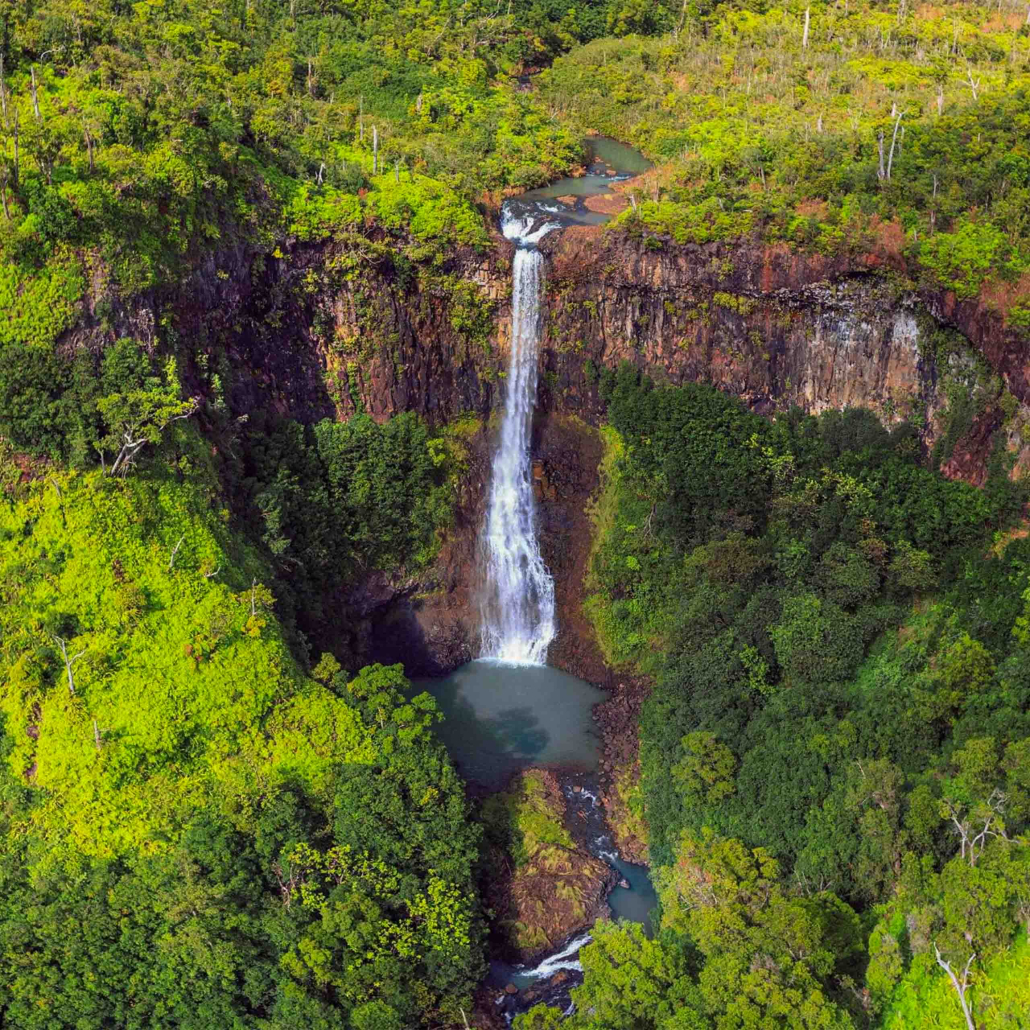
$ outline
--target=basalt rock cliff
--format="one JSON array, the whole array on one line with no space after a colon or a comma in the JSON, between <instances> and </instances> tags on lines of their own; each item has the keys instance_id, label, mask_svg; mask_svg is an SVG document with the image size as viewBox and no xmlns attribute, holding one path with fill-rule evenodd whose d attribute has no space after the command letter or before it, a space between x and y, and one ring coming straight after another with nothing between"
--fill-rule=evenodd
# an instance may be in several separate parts
<instances>
[{"instance_id":1,"label":"basalt rock cliff","mask_svg":"<svg viewBox=\"0 0 1030 1030\"><path fill-rule=\"evenodd\" d=\"M534 465L545 557L555 572L563 622L552 656L557 664L599 682L606 672L579 611L589 547L588 501L596 488L600 445L592 428L603 417L599 372L628 361L661 382L708 381L768 415L795 405L812 412L855 404L873 409L888 424L907 417L922 423L926 448L936 444L944 473L981 483L997 433L1024 468L1030 460L1030 339L1009 328L986 303L912 285L889 237L871 253L833 257L750 241L693 246L663 245L595 227L579 227L548 235L540 245L548 260ZM476 654L476 545L489 473L490 415L501 398L510 327L511 244L497 236L484 252L465 247L420 264L405 257L406 240L352 236L328 243L298 244L268 256L239 248L219 253L195 270L185 289L123 309L108 302L104 321L96 315L106 297L89 297L88 314L66 343L99 346L105 333L146 339L160 320L191 342L187 384L205 367L220 367L230 410L238 416L263 407L305 421L365 411L378 418L413 409L436 423L471 414L481 421L459 493L455 525L432 573L412 579L402 571L371 576L339 596L340 623L349 627L345 648L356 660L402 660L413 674L440 673ZM956 388L967 397L961 425L954 418Z\"/></svg>"}]
</instances>

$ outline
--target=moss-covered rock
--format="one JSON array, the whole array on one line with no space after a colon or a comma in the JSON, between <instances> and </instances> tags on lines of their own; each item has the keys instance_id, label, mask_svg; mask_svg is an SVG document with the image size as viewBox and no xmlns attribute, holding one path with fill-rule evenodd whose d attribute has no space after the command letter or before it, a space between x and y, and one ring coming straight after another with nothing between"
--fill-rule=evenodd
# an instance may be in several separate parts
<instances>
[{"instance_id":1,"label":"moss-covered rock","mask_svg":"<svg viewBox=\"0 0 1030 1030\"><path fill-rule=\"evenodd\" d=\"M548 770L530 769L519 775L505 792L492 796L483 805L482 815L486 833L486 891L488 906L493 912L493 932L498 946L517 960L528 961L607 913L605 898L615 879L610 866L577 847L564 823L566 804L557 777Z\"/></svg>"}]
</instances>

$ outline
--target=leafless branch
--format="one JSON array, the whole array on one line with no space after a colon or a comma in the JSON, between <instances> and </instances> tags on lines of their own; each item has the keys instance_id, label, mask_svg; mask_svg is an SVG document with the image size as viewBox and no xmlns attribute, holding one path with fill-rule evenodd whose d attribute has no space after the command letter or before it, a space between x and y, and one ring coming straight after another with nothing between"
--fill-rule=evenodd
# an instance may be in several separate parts
<instances>
[{"instance_id":1,"label":"leafless branch","mask_svg":"<svg viewBox=\"0 0 1030 1030\"><path fill-rule=\"evenodd\" d=\"M173 569L176 557L181 545L184 541L186 535L182 535L175 546L171 554L167 569L170 571Z\"/></svg>"},{"instance_id":2,"label":"leafless branch","mask_svg":"<svg viewBox=\"0 0 1030 1030\"><path fill-rule=\"evenodd\" d=\"M70 696L75 697L75 686L73 672L73 667L75 662L86 654L86 651L81 651L72 656L68 656L67 645L67 641L54 633L52 639L61 653L65 665Z\"/></svg>"},{"instance_id":3,"label":"leafless branch","mask_svg":"<svg viewBox=\"0 0 1030 1030\"><path fill-rule=\"evenodd\" d=\"M972 954L967 961L960 978L956 973L950 963L942 957L936 942L934 942L934 950L937 963L948 976L957 993L968 1030L977 1030L971 1011L967 996L970 985L971 968L977 953Z\"/></svg>"}]
</instances>

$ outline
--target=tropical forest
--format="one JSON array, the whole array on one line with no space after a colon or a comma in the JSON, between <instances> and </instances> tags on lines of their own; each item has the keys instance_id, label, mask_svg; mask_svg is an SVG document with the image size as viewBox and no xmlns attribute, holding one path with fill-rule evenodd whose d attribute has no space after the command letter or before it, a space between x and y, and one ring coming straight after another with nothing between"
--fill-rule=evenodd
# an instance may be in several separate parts
<instances>
[{"instance_id":1,"label":"tropical forest","mask_svg":"<svg viewBox=\"0 0 1030 1030\"><path fill-rule=\"evenodd\" d=\"M1014 1030L1030 1027L1030 4L1021 0L0 0L0 1027L28 1030Z\"/></svg>"}]
</instances>

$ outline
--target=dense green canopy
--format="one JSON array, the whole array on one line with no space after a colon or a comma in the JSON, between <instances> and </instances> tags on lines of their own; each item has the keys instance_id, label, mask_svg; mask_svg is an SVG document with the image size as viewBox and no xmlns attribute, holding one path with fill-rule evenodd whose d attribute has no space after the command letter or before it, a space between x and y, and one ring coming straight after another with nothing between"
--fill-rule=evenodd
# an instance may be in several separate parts
<instances>
[{"instance_id":1,"label":"dense green canopy","mask_svg":"<svg viewBox=\"0 0 1030 1030\"><path fill-rule=\"evenodd\" d=\"M202 488L160 476L119 478L52 472L16 490L0 504L0 674L2 691L3 903L0 907L0 1001L5 1025L28 1027L119 1025L124 1027L305 1026L403 1027L432 1013L448 1018L474 985L482 968L480 917L472 879L478 835L466 818L464 788L431 731L437 711L425 693L412 699L400 668L368 667L349 682L328 655L315 669L324 684L305 676L282 639L260 557L228 529L228 516Z\"/></svg>"},{"instance_id":2,"label":"dense green canopy","mask_svg":"<svg viewBox=\"0 0 1030 1030\"><path fill-rule=\"evenodd\" d=\"M633 928L610 928L584 953L585 985L577 990L573 1027L835 1027L927 1025L914 997L946 1025L959 1025L960 1001L934 951L959 975L972 955L976 974L968 997L980 1026L1016 1025L1025 1006L1030 875L1030 548L1024 531L1005 532L1027 496L999 453L986 490L947 480L927 466L906 423L890 432L868 411L828 412L817 418L794 412L767 422L708 386L656 389L629 367L603 377L611 423L588 606L610 661L655 680L642 712L640 783L619 784L631 811L644 816L661 904L661 937L649 944ZM555 1014L539 1010L522 1021L522 1027L547 1027ZM644 991L663 1001L633 1008ZM604 1015L611 1004L635 1014Z\"/></svg>"},{"instance_id":3,"label":"dense green canopy","mask_svg":"<svg viewBox=\"0 0 1030 1030\"><path fill-rule=\"evenodd\" d=\"M0 0L0 1022L13 1028L210 1027L383 1030L464 1025L485 964L479 832L460 781L432 732L433 702L411 695L400 668L359 667L336 601L364 575L424 571L439 553L479 416L435 426L409 412L378 423L363 413L351 370L328 367L335 407L355 417L307 425L284 417L280 397L236 411L230 341L282 344L284 298L198 342L175 308L201 281L317 295L382 272L384 303L446 295L450 328L486 352L496 303L457 271L491 245L489 219L503 195L577 170L586 133L606 133L637 145L657 167L628 188L634 202L606 229L652 251L711 243L712 276L733 280L735 254L886 277L897 290L991 325L1010 349L1030 331L1030 29L1024 3L794 3L627 0L226 0ZM926 413L849 411L762 419L705 385L658 389L635 371L589 368L608 405L607 448L587 606L609 664L653 687L640 716L640 769L619 769L617 792L628 829L648 835L662 931L605 925L587 950L570 1030L961 1026L1018 1026L1030 1007L1030 545L1006 447L1030 439L1030 417L998 373L958 334L924 318L919 344L946 400L929 454L920 447ZM1001 428L983 490L943 478L940 470L973 424ZM393 349L401 330L359 289L361 332ZM331 317L318 309L309 342L333 352ZM564 1014L541 1008L521 1018L523 1027L556 1027ZM747 314L752 298L714 291L709 301ZM493 826L489 863L510 859ZM547 847L566 848L564 831L548 824Z\"/></svg>"}]
</instances>

